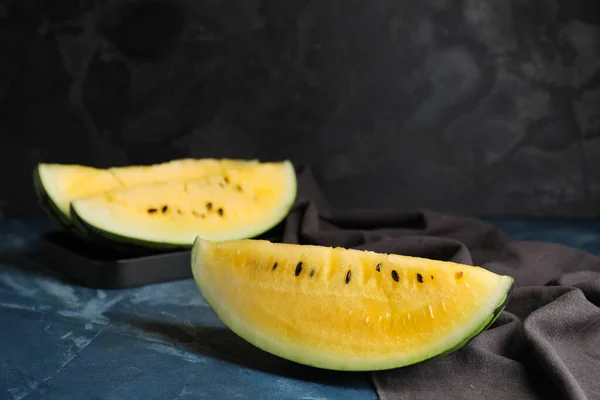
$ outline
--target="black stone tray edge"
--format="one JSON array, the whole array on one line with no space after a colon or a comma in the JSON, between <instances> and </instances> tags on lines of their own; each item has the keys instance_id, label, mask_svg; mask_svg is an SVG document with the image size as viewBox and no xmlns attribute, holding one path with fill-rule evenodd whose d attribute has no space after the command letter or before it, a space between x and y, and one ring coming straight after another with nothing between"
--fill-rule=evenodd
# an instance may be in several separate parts
<instances>
[{"instance_id":1,"label":"black stone tray edge","mask_svg":"<svg viewBox=\"0 0 600 400\"><path fill-rule=\"evenodd\" d=\"M48 267L72 282L93 288L102 289L119 289L137 287L153 284L191 278L191 250L186 250L146 255L128 255L116 253L104 258L95 258L90 255L94 253L102 253L106 254L104 249L93 249L87 244L74 239L71 234L63 231L56 231L41 235L40 252L42 258Z\"/></svg>"}]
</instances>

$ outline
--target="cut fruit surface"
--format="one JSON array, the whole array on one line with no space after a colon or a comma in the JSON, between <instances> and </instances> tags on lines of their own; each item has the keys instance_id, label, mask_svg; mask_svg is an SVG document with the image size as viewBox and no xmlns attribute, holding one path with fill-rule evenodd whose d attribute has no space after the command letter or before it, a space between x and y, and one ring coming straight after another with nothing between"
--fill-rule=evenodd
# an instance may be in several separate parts
<instances>
[{"instance_id":1,"label":"cut fruit surface","mask_svg":"<svg viewBox=\"0 0 600 400\"><path fill-rule=\"evenodd\" d=\"M396 368L416 363L457 350L490 325L503 310L513 284L513 277L498 275L479 267L405 256L329 247L273 243L261 240L238 240L219 243L197 237L192 250L192 269L195 280L203 296L222 322L243 339L268 352L299 363L327 369L360 371Z\"/></svg>"},{"instance_id":2,"label":"cut fruit surface","mask_svg":"<svg viewBox=\"0 0 600 400\"><path fill-rule=\"evenodd\" d=\"M45 211L65 225L70 223L70 202L78 198L82 198L112 190L145 183L197 179L208 176L221 175L232 169L251 167L257 164L257 160L207 159L181 159L158 164L143 166L132 166L103 169L71 164L58 164L42 163L38 165L34 173L34 184L36 192Z\"/></svg>"},{"instance_id":3,"label":"cut fruit surface","mask_svg":"<svg viewBox=\"0 0 600 400\"><path fill-rule=\"evenodd\" d=\"M71 202L71 213L73 221L78 230L90 236L103 237L113 242L124 242L152 248L191 247L196 236L200 235L213 240L224 240L253 237L265 232L279 223L286 217L296 198L296 177L292 162L287 161L276 163L261 163L245 168L231 168L221 175L212 175L201 179L140 184L112 190L84 198L76 199Z\"/></svg>"}]
</instances>

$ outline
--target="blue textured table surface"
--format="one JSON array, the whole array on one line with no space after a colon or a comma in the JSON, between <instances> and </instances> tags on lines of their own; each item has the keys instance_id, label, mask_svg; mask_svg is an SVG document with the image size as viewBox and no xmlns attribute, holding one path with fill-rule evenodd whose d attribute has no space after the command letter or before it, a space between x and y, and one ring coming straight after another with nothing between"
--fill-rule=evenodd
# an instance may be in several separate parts
<instances>
[{"instance_id":1,"label":"blue textured table surface","mask_svg":"<svg viewBox=\"0 0 600 400\"><path fill-rule=\"evenodd\" d=\"M366 375L323 371L295 365L257 350L238 338L224 327L208 307L191 279L133 289L104 291L69 285L55 278L35 253L40 234L57 227L48 221L0 221L0 388L0 399L68 398L73 399L122 399L251 398L302 399L375 399L376 395ZM600 221L523 221L493 220L496 224L517 239L557 242L600 254Z\"/></svg>"}]
</instances>

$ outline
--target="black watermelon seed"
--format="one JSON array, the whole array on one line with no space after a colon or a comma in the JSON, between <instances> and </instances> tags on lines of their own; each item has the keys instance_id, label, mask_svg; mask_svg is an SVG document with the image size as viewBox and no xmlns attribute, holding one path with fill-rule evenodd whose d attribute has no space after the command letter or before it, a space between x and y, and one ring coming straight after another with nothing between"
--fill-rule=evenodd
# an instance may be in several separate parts
<instances>
[{"instance_id":1,"label":"black watermelon seed","mask_svg":"<svg viewBox=\"0 0 600 400\"><path fill-rule=\"evenodd\" d=\"M228 177L226 176L225 175L224 180L226 183L230 183L230 181Z\"/></svg>"},{"instance_id":2,"label":"black watermelon seed","mask_svg":"<svg viewBox=\"0 0 600 400\"><path fill-rule=\"evenodd\" d=\"M213 205L211 204L213 203L210 202L206 203L206 206L207 210L211 211L209 210L211 210Z\"/></svg>"},{"instance_id":3,"label":"black watermelon seed","mask_svg":"<svg viewBox=\"0 0 600 400\"><path fill-rule=\"evenodd\" d=\"M168 208L167 204L166 206L165 204L162 208L162 212L165 213L167 212Z\"/></svg>"},{"instance_id":4,"label":"black watermelon seed","mask_svg":"<svg viewBox=\"0 0 600 400\"><path fill-rule=\"evenodd\" d=\"M391 275L394 281L398 282L399 280L399 276L396 270L392 270Z\"/></svg>"},{"instance_id":5,"label":"black watermelon seed","mask_svg":"<svg viewBox=\"0 0 600 400\"><path fill-rule=\"evenodd\" d=\"M158 210L155 208L150 208L146 211L150 214L152 214L156 212Z\"/></svg>"},{"instance_id":6,"label":"black watermelon seed","mask_svg":"<svg viewBox=\"0 0 600 400\"><path fill-rule=\"evenodd\" d=\"M273 271L276 270L276 269L278 265L278 264L279 263L275 262L272 268Z\"/></svg>"},{"instance_id":7,"label":"black watermelon seed","mask_svg":"<svg viewBox=\"0 0 600 400\"><path fill-rule=\"evenodd\" d=\"M430 276L432 281L433 279L434 281L434 276L433 275Z\"/></svg>"},{"instance_id":8,"label":"black watermelon seed","mask_svg":"<svg viewBox=\"0 0 600 400\"><path fill-rule=\"evenodd\" d=\"M456 279L459 279L463 277L464 276L464 272L462 271L460 271L455 274Z\"/></svg>"},{"instance_id":9,"label":"black watermelon seed","mask_svg":"<svg viewBox=\"0 0 600 400\"><path fill-rule=\"evenodd\" d=\"M313 277L315 273L315 271L316 270L312 269L309 274L310 277Z\"/></svg>"},{"instance_id":10,"label":"black watermelon seed","mask_svg":"<svg viewBox=\"0 0 600 400\"><path fill-rule=\"evenodd\" d=\"M236 187L235 187L237 191L242 192L243 192L243 190L241 186L240 185L236 185Z\"/></svg>"},{"instance_id":11,"label":"black watermelon seed","mask_svg":"<svg viewBox=\"0 0 600 400\"><path fill-rule=\"evenodd\" d=\"M417 280L419 283L423 283L423 276L419 273L417 273Z\"/></svg>"},{"instance_id":12,"label":"black watermelon seed","mask_svg":"<svg viewBox=\"0 0 600 400\"><path fill-rule=\"evenodd\" d=\"M223 216L224 212L222 208L219 208L218 211L219 216Z\"/></svg>"},{"instance_id":13,"label":"black watermelon seed","mask_svg":"<svg viewBox=\"0 0 600 400\"><path fill-rule=\"evenodd\" d=\"M380 272L381 270L381 263L378 263L376 266L376 271Z\"/></svg>"},{"instance_id":14,"label":"black watermelon seed","mask_svg":"<svg viewBox=\"0 0 600 400\"><path fill-rule=\"evenodd\" d=\"M347 285L350 281L351 277L351 271L349 270L346 275L345 282Z\"/></svg>"},{"instance_id":15,"label":"black watermelon seed","mask_svg":"<svg viewBox=\"0 0 600 400\"><path fill-rule=\"evenodd\" d=\"M295 276L299 276L302 271L303 267L303 263L301 262L299 262L296 267L295 272Z\"/></svg>"}]
</instances>

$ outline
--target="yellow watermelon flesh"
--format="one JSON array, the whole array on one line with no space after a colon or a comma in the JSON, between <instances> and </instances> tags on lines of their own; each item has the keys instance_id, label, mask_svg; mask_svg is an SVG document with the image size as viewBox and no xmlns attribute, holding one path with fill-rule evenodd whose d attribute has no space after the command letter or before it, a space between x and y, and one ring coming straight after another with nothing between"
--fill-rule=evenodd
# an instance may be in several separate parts
<instances>
[{"instance_id":1,"label":"yellow watermelon flesh","mask_svg":"<svg viewBox=\"0 0 600 400\"><path fill-rule=\"evenodd\" d=\"M145 166L131 166L103 169L80 165L72 164L40 163L37 167L34 174L34 185L39 199L44 209L54 218L65 224L70 224L70 204L74 199L86 197L112 190L145 183L195 179L207 176L220 175L231 169L251 167L257 164L257 160L215 159L211 158L197 159L190 158L170 161L163 163Z\"/></svg>"},{"instance_id":2,"label":"yellow watermelon flesh","mask_svg":"<svg viewBox=\"0 0 600 400\"><path fill-rule=\"evenodd\" d=\"M240 168L230 168L222 174L191 180L145 183L111 190L72 201L70 214L78 231L91 238L104 239L114 243L120 242L150 248L191 247L197 234L215 241L254 237L267 231L282 221L287 215L295 200L297 191L295 169L290 161L269 163L258 163Z\"/></svg>"}]
</instances>

